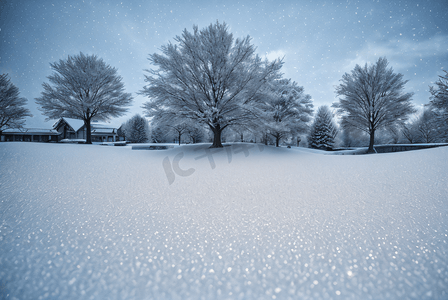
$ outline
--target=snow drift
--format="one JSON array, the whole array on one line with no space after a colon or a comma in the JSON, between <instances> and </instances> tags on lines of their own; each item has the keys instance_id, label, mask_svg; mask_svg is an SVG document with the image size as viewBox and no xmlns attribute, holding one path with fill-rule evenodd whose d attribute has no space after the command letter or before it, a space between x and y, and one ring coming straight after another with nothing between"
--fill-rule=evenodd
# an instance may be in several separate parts
<instances>
[{"instance_id":1,"label":"snow drift","mask_svg":"<svg viewBox=\"0 0 448 300\"><path fill-rule=\"evenodd\" d=\"M220 149L209 149L202 145L187 145L166 150L132 151L130 146L114 147L90 145L22 143L0 143L0 294L7 299L374 299L394 298L443 299L448 298L448 184L448 147L399 153L358 156L323 155L299 149L276 148L250 144L236 144Z\"/></svg>"}]
</instances>

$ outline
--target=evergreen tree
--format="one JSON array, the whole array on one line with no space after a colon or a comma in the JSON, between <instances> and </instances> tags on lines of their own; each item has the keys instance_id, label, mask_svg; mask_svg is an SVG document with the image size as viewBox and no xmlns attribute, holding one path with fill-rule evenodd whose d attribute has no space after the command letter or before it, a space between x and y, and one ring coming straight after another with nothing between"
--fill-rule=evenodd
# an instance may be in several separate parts
<instances>
[{"instance_id":1,"label":"evergreen tree","mask_svg":"<svg viewBox=\"0 0 448 300\"><path fill-rule=\"evenodd\" d=\"M334 143L335 138L337 134L337 129L333 121L333 117L331 112L328 106L320 106L318 110L314 121L311 127L310 133L308 137L308 146L311 148L329 150L333 149Z\"/></svg>"}]
</instances>

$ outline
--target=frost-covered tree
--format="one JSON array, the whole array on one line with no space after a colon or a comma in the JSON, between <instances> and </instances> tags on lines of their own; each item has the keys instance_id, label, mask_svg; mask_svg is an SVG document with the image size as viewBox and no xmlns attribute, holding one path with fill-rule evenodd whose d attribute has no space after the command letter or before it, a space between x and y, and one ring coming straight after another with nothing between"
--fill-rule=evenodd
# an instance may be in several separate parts
<instances>
[{"instance_id":1,"label":"frost-covered tree","mask_svg":"<svg viewBox=\"0 0 448 300\"><path fill-rule=\"evenodd\" d=\"M402 92L407 81L403 80L403 75L399 73L394 73L393 69L388 67L388 62L386 58L379 58L375 64L368 66L366 63L364 67L358 65L349 73L344 74L340 85L336 87L336 94L341 97L338 103L333 104L337 111L342 117L341 125L344 127L353 127L365 131L370 137L368 152L374 152L373 148L375 137L375 132L380 128L402 124L408 119L408 115L414 112L411 100L413 94Z\"/></svg>"},{"instance_id":2,"label":"frost-covered tree","mask_svg":"<svg viewBox=\"0 0 448 300\"><path fill-rule=\"evenodd\" d=\"M183 118L180 116L175 116L168 114L156 114L152 119L151 125L164 129L166 133L167 138L172 135L175 140L177 140L179 145L181 144L182 136L187 133L189 127L193 126L189 119Z\"/></svg>"},{"instance_id":3,"label":"frost-covered tree","mask_svg":"<svg viewBox=\"0 0 448 300\"><path fill-rule=\"evenodd\" d=\"M125 93L122 79L117 73L118 70L108 65L101 59L94 55L85 55L81 52L79 55L71 56L64 60L50 64L53 74L47 77L50 83L43 83L44 90L36 101L41 107L40 109L48 119L57 119L61 117L65 117L83 120L86 128L86 143L91 144L91 120L105 120L111 117L117 117L123 115L127 110L126 106L130 105L132 101L132 97L130 93Z\"/></svg>"},{"instance_id":4,"label":"frost-covered tree","mask_svg":"<svg viewBox=\"0 0 448 300\"><path fill-rule=\"evenodd\" d=\"M401 125L385 127L377 130L375 134L375 144L397 144L399 139L401 135L400 128L403 125L399 124Z\"/></svg>"},{"instance_id":5,"label":"frost-covered tree","mask_svg":"<svg viewBox=\"0 0 448 300\"><path fill-rule=\"evenodd\" d=\"M24 125L25 121L25 117L32 116L29 110L23 106L25 106L27 102L27 99L19 96L19 90L9 79L7 74L2 74L0 77L0 137L3 130L10 128L20 128Z\"/></svg>"},{"instance_id":6,"label":"frost-covered tree","mask_svg":"<svg viewBox=\"0 0 448 300\"><path fill-rule=\"evenodd\" d=\"M333 114L328 106L323 105L318 108L317 113L313 122L311 126L309 135L308 136L308 147L318 149L329 150L333 149L337 132L337 128L333 120Z\"/></svg>"},{"instance_id":7,"label":"frost-covered tree","mask_svg":"<svg viewBox=\"0 0 448 300\"><path fill-rule=\"evenodd\" d=\"M363 131L353 127L347 127L345 128L341 126L339 130L342 132L340 134L341 146L346 147L363 147L367 146L369 142L369 138L366 132Z\"/></svg>"},{"instance_id":8,"label":"frost-covered tree","mask_svg":"<svg viewBox=\"0 0 448 300\"><path fill-rule=\"evenodd\" d=\"M437 128L438 122L437 115L429 109L425 109L416 121L414 126L414 130L416 130L417 140L423 143L433 143L439 141L441 134Z\"/></svg>"},{"instance_id":9,"label":"frost-covered tree","mask_svg":"<svg viewBox=\"0 0 448 300\"><path fill-rule=\"evenodd\" d=\"M298 136L297 135L308 130L307 124L310 120L313 112L313 106L311 96L304 93L304 88L297 85L297 83L287 79L283 79L273 82L271 91L266 98L263 108L263 117L260 121L264 122L266 132L272 136L275 140L276 147L278 147L281 140L285 138Z\"/></svg>"},{"instance_id":10,"label":"frost-covered tree","mask_svg":"<svg viewBox=\"0 0 448 300\"><path fill-rule=\"evenodd\" d=\"M426 108L418 115L410 121L403 125L401 129L401 133L405 141L409 143L425 143L444 142L444 135L445 131L441 128L440 129L439 117L436 112L431 110L430 108Z\"/></svg>"},{"instance_id":11,"label":"frost-covered tree","mask_svg":"<svg viewBox=\"0 0 448 300\"><path fill-rule=\"evenodd\" d=\"M418 142L418 134L416 121L411 121L404 124L402 125L401 129L401 133L403 137L404 141L404 142L412 144Z\"/></svg>"},{"instance_id":12,"label":"frost-covered tree","mask_svg":"<svg viewBox=\"0 0 448 300\"><path fill-rule=\"evenodd\" d=\"M267 83L279 77L279 71L282 65L281 61L277 59L273 62L263 61L255 53L255 48L251 43L250 36L235 40L228 30L228 26L217 22L201 30L195 25L192 33L185 29L181 36L176 36L175 40L177 44L168 43L161 48L162 54L151 54L149 60L158 69L148 70L149 75L145 75L147 84L140 93L147 96L151 99L144 105L148 116L169 115L190 119L207 126L213 133L214 138L212 147L222 147L221 138L222 131L229 126L243 125L257 119L256 106L263 98L264 88Z\"/></svg>"},{"instance_id":13,"label":"frost-covered tree","mask_svg":"<svg viewBox=\"0 0 448 300\"><path fill-rule=\"evenodd\" d=\"M438 81L436 83L436 87L431 86L430 89L431 96L430 101L430 106L436 114L437 118L437 126L440 132L444 132L443 138L446 140L448 137L448 72L444 70L445 75L439 77Z\"/></svg>"},{"instance_id":14,"label":"frost-covered tree","mask_svg":"<svg viewBox=\"0 0 448 300\"><path fill-rule=\"evenodd\" d=\"M117 135L120 139L125 140L126 138L126 123L122 123L120 127L117 130Z\"/></svg>"},{"instance_id":15,"label":"frost-covered tree","mask_svg":"<svg viewBox=\"0 0 448 300\"><path fill-rule=\"evenodd\" d=\"M251 130L245 126L234 126L230 128L228 134L233 141L240 142L244 142L251 133Z\"/></svg>"},{"instance_id":16,"label":"frost-covered tree","mask_svg":"<svg viewBox=\"0 0 448 300\"><path fill-rule=\"evenodd\" d=\"M153 122L151 122L150 131L150 138L151 142L156 143L165 143L169 141L170 141L171 136L167 133L169 133L169 131L166 127L162 126L160 126L157 124Z\"/></svg>"},{"instance_id":17,"label":"frost-covered tree","mask_svg":"<svg viewBox=\"0 0 448 300\"><path fill-rule=\"evenodd\" d=\"M203 141L205 137L204 129L202 126L193 124L190 124L186 131L186 135L190 138L191 143L198 143Z\"/></svg>"},{"instance_id":18,"label":"frost-covered tree","mask_svg":"<svg viewBox=\"0 0 448 300\"><path fill-rule=\"evenodd\" d=\"M189 126L191 126L192 125L185 123L187 122L181 122L179 123L170 125L166 125L177 137L178 142L179 146L181 144L182 134L183 136L186 132L187 133Z\"/></svg>"},{"instance_id":19,"label":"frost-covered tree","mask_svg":"<svg viewBox=\"0 0 448 300\"><path fill-rule=\"evenodd\" d=\"M147 120L143 117L138 114L136 114L130 119L126 122L125 128L125 132L126 140L131 143L144 143L148 141L148 135L149 129Z\"/></svg>"}]
</instances>

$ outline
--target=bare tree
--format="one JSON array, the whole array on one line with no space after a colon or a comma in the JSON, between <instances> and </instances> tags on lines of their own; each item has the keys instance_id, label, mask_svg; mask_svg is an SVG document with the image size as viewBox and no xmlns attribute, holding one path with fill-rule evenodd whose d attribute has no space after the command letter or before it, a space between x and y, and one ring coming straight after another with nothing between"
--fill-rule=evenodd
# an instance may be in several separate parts
<instances>
[{"instance_id":1,"label":"bare tree","mask_svg":"<svg viewBox=\"0 0 448 300\"><path fill-rule=\"evenodd\" d=\"M0 77L0 137L3 130L10 128L20 128L24 125L25 121L25 117L32 116L29 110L23 106L27 104L27 99L19 96L19 90L9 79L7 74L2 74Z\"/></svg>"},{"instance_id":2,"label":"bare tree","mask_svg":"<svg viewBox=\"0 0 448 300\"><path fill-rule=\"evenodd\" d=\"M425 109L417 120L415 125L416 125L417 136L421 142L426 143L432 143L437 142L440 136L437 126L437 115L429 109Z\"/></svg>"},{"instance_id":3,"label":"bare tree","mask_svg":"<svg viewBox=\"0 0 448 300\"><path fill-rule=\"evenodd\" d=\"M341 126L346 127L353 127L364 131L369 134L370 138L368 152L374 152L373 148L376 129L402 124L408 119L408 115L414 112L411 100L413 93L403 93L404 86L408 82L403 79L403 75L394 73L392 68L388 68L388 62L386 58L379 58L375 64L369 66L366 64L363 68L358 65L349 73L344 74L340 85L336 87L336 94L344 97L339 99L339 103L334 103L333 106L337 108L337 112L342 116Z\"/></svg>"},{"instance_id":4,"label":"bare tree","mask_svg":"<svg viewBox=\"0 0 448 300\"><path fill-rule=\"evenodd\" d=\"M182 135L183 135L188 132L189 124L185 123L186 122L183 122L179 123L171 125L165 125L168 127L173 131L176 133L178 139L178 143L180 146Z\"/></svg>"},{"instance_id":5,"label":"bare tree","mask_svg":"<svg viewBox=\"0 0 448 300\"><path fill-rule=\"evenodd\" d=\"M163 54L152 54L148 60L159 69L153 70L146 70L150 75L145 75L147 84L140 93L151 98L148 102L144 104L148 116L169 115L192 119L197 123L201 123L209 127L214 136L212 147L222 147L221 134L224 129L229 126L245 124L256 119L256 106L263 97L263 88L266 83L280 76L279 71L282 65L281 61L277 59L273 62L263 61L255 54L255 48L251 43L250 37L234 40L233 35L228 32L228 26L217 22L200 31L194 25L193 34L184 29L182 36L176 36L175 40L178 44L174 45L170 43L161 48Z\"/></svg>"},{"instance_id":6,"label":"bare tree","mask_svg":"<svg viewBox=\"0 0 448 300\"><path fill-rule=\"evenodd\" d=\"M117 75L117 70L108 65L101 59L94 55L91 56L82 54L70 56L65 60L50 64L54 73L47 78L53 86L47 83L43 83L44 90L39 98L36 98L36 102L41 106L41 111L50 119L56 119L62 117L73 118L83 120L86 128L86 143L91 144L91 120L106 120L111 117L117 117L123 115L127 110L126 106L129 106L132 102L132 97L130 93L125 93L121 76Z\"/></svg>"},{"instance_id":7,"label":"bare tree","mask_svg":"<svg viewBox=\"0 0 448 300\"><path fill-rule=\"evenodd\" d=\"M402 125L401 130L401 132L405 140L411 144L416 143L418 138L417 129L417 127L415 121L413 121Z\"/></svg>"}]
</instances>

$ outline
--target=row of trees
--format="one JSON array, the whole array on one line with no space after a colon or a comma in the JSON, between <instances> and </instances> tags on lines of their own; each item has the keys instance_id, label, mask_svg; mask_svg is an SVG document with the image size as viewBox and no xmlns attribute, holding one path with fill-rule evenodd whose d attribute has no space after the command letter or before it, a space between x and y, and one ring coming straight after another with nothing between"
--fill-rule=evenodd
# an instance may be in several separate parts
<instances>
[{"instance_id":1,"label":"row of trees","mask_svg":"<svg viewBox=\"0 0 448 300\"><path fill-rule=\"evenodd\" d=\"M344 74L340 84L336 88L336 94L342 97L333 106L341 120L341 146L361 146L365 137L368 137L369 152L374 152L373 144L379 140L384 143L394 143L401 142L416 143L447 142L448 122L448 109L447 90L448 74L445 70L445 76L441 76L436 83L437 87L430 87L431 96L430 102L419 116L409 121L409 116L416 112L411 102L412 93L404 93L404 87L407 81L403 80L403 75L395 73L385 58L379 58L375 64L362 66L357 65L350 73ZM320 107L308 137L309 146L315 148L331 149L334 144L337 131L333 122L331 113L327 107ZM375 137L379 133L379 139Z\"/></svg>"},{"instance_id":2,"label":"row of trees","mask_svg":"<svg viewBox=\"0 0 448 300\"><path fill-rule=\"evenodd\" d=\"M151 99L143 105L148 117L152 118L156 124L179 126L183 124L208 127L213 134L213 147L222 147L222 134L229 126L238 131L250 130L261 132L274 137L278 146L281 139L303 132L307 129L306 123L310 120L313 105L310 96L305 94L303 88L290 80L281 78L280 70L283 63L280 59L271 62L261 59L255 52L255 48L250 42L250 36L235 41L226 24L215 23L202 30L195 26L192 34L185 29L182 35L175 38L177 45L169 44L161 48L163 54L152 54L149 59L156 68L147 71L146 80L147 84L140 93Z\"/></svg>"},{"instance_id":3,"label":"row of trees","mask_svg":"<svg viewBox=\"0 0 448 300\"><path fill-rule=\"evenodd\" d=\"M311 99L298 84L282 77L280 72L283 62L279 59L273 61L263 60L257 55L249 37L234 39L227 26L218 22L200 30L195 26L192 33L186 30L174 39L176 43L162 46L160 54L154 53L148 57L154 68L146 71L145 80L146 84L139 93L150 98L143 106L146 116L152 119L150 136L146 122L141 116L135 116L121 128L128 140L143 141L143 136L154 141L161 141L168 130L177 136L179 144L183 135L188 135L193 142L207 136L205 129L212 133L213 142L212 147L222 147L222 135L224 131L242 136L248 133L255 140L263 141L274 140L277 146L284 139L294 140L308 131L314 108ZM132 101L132 95L124 92L124 85L116 70L94 55L90 56L81 53L50 65L54 73L48 77L49 83L43 83L44 90L36 102L47 119L66 117L84 120L87 131L87 143L91 142L89 129L91 120L102 120L123 115ZM404 135L415 132L407 118L415 111L411 103L412 93L405 93L403 75L395 73L385 58L380 58L375 64L355 67L351 72L343 75L341 82L335 89L340 101L333 104L345 136L361 131L369 136L369 151L373 151L375 135L383 130L392 131L401 127ZM18 90L9 81L6 75L1 76L1 105L2 121L0 130L8 126L20 126L23 119L30 112L23 108L26 99L18 98ZM307 140L312 147L327 148L333 147L336 134L336 126L333 121L328 107L322 107L318 111ZM420 119L418 127L421 133L424 124L432 128L447 128L446 74L430 90L432 95L430 110L426 114L432 123ZM7 118L14 106L22 109L21 113L16 109L16 124Z\"/></svg>"},{"instance_id":4,"label":"row of trees","mask_svg":"<svg viewBox=\"0 0 448 300\"><path fill-rule=\"evenodd\" d=\"M140 143L151 142L158 143L171 142L175 141L180 145L182 141L185 143L194 143L203 142L207 135L206 130L190 122L186 122L177 124L171 124L168 122L164 123L156 121L153 121L151 127L145 118L138 114L137 114L121 125L118 131L118 135L131 143Z\"/></svg>"},{"instance_id":5,"label":"row of trees","mask_svg":"<svg viewBox=\"0 0 448 300\"><path fill-rule=\"evenodd\" d=\"M169 44L161 48L163 53L150 55L150 60L156 68L147 71L146 80L147 84L141 93L151 98L144 106L148 116L158 120L168 119L172 122L181 124L186 120L191 120L195 124L202 124L209 127L214 134L213 147L222 147L221 136L224 129L231 127L238 132L248 131L262 133L266 142L268 136L274 137L277 147L282 139L296 137L307 130L307 126L312 114L312 103L309 95L304 94L303 88L290 80L282 79L279 73L282 63L281 59L273 62L263 61L254 53L255 49L250 43L250 37L234 41L225 24L216 23L200 31L195 26L192 34L186 30L174 39L178 44ZM413 94L404 92L406 81L401 73L395 73L388 63L387 58L380 58L376 63L362 67L358 65L349 73L344 74L340 84L336 88L336 94L341 97L333 106L341 121L341 127L348 137L350 132L365 132L369 137L369 153L374 151L375 134L399 128L405 128L409 115L416 113L411 102ZM319 110L311 129L308 140L310 146L328 149L333 147L337 131L328 107ZM441 89L438 81L439 89L431 88L432 97L441 97ZM433 102L433 111L447 106L444 102L438 109Z\"/></svg>"}]
</instances>

